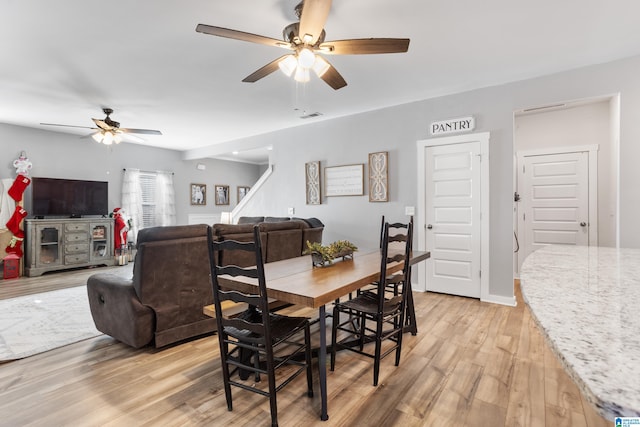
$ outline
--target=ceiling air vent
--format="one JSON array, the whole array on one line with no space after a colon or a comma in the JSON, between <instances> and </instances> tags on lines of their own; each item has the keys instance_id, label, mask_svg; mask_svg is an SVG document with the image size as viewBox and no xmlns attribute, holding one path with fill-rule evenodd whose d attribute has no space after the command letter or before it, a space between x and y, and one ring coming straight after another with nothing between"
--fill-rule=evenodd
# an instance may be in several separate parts
<instances>
[{"instance_id":1,"label":"ceiling air vent","mask_svg":"<svg viewBox=\"0 0 640 427\"><path fill-rule=\"evenodd\" d=\"M315 113L305 114L301 115L300 118L303 119L313 118L318 117L322 115L322 113L318 112L313 112Z\"/></svg>"}]
</instances>

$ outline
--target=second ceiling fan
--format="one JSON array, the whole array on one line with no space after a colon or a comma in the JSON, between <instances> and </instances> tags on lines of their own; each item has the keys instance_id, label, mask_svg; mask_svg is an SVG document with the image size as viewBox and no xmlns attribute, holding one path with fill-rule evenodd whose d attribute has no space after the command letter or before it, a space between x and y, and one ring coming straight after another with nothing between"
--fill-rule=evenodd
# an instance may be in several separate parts
<instances>
[{"instance_id":1,"label":"second ceiling fan","mask_svg":"<svg viewBox=\"0 0 640 427\"><path fill-rule=\"evenodd\" d=\"M314 71L319 77L335 90L339 89L347 85L343 77L321 54L332 55L395 53L407 52L410 40L405 38L375 38L326 41L324 28L331 6L331 0L305 0L296 6L295 10L300 22L289 24L283 31L283 41L267 37L235 30L202 24L197 24L196 31L202 33L239 40L288 49L293 53L284 55L257 70L242 80L244 82L255 82L279 69L289 76L293 75L296 81L305 82L310 79L310 70Z\"/></svg>"}]
</instances>

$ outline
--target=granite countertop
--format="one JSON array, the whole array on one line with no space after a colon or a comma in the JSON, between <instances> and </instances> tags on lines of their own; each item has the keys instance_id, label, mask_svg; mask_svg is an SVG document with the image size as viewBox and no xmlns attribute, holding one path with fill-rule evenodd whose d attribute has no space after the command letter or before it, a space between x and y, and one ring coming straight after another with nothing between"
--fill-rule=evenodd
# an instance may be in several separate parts
<instances>
[{"instance_id":1,"label":"granite countertop","mask_svg":"<svg viewBox=\"0 0 640 427\"><path fill-rule=\"evenodd\" d=\"M611 420L616 416L640 417L640 250L597 247L552 245L541 248L529 255L523 264L520 277L522 294L545 337L571 377L579 386L587 399L591 401L607 419Z\"/></svg>"}]
</instances>

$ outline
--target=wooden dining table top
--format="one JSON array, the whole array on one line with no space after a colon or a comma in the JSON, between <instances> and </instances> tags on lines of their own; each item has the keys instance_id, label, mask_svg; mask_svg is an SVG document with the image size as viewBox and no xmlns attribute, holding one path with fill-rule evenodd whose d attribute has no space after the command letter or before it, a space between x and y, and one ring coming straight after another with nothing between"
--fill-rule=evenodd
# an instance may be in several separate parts
<instances>
[{"instance_id":1,"label":"wooden dining table top","mask_svg":"<svg viewBox=\"0 0 640 427\"><path fill-rule=\"evenodd\" d=\"M377 280L380 273L380 251L376 249L368 251L359 251L355 253L352 259L336 260L330 265L322 267L313 267L311 259L309 255L264 264L268 296L272 299L308 307L318 308ZM222 275L219 279L221 286L247 292L254 291L258 280L242 277L226 278ZM414 251L411 258L411 265L429 258L430 252ZM403 262L395 262L388 265L387 274L391 274L402 269Z\"/></svg>"}]
</instances>

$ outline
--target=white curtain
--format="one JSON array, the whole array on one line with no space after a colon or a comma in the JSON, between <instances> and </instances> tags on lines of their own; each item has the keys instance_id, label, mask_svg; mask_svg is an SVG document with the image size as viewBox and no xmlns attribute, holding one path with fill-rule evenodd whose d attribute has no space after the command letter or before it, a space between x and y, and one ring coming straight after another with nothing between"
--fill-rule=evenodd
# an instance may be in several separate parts
<instances>
[{"instance_id":1,"label":"white curtain","mask_svg":"<svg viewBox=\"0 0 640 427\"><path fill-rule=\"evenodd\" d=\"M140 180L140 171L135 169L126 169L123 176L122 193L122 208L129 217L131 222L131 227L129 231L128 240L135 242L137 234L143 222L142 199L142 192Z\"/></svg>"},{"instance_id":2,"label":"white curtain","mask_svg":"<svg viewBox=\"0 0 640 427\"><path fill-rule=\"evenodd\" d=\"M169 172L162 172L158 171L156 178L156 217L155 219L156 225L161 226L176 225L175 196L173 182L173 174Z\"/></svg>"}]
</instances>

